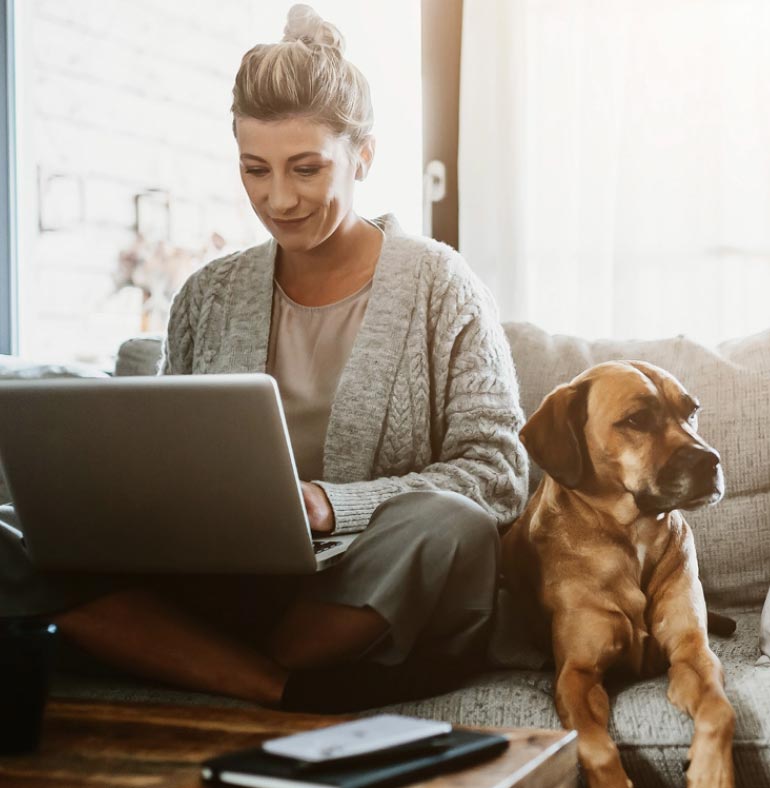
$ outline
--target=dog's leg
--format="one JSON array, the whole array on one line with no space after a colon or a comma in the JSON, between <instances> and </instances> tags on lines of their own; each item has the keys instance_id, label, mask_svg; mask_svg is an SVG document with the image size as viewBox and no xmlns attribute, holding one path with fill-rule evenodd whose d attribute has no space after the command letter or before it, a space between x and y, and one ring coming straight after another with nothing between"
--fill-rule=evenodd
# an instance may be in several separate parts
<instances>
[{"instance_id":1,"label":"dog's leg","mask_svg":"<svg viewBox=\"0 0 770 788\"><path fill-rule=\"evenodd\" d=\"M733 788L734 782L732 755L732 743L735 724L735 713L725 694L722 665L709 647L706 629L706 610L700 585L696 579L697 587L689 583L685 573L668 587L663 598L655 601L652 613L652 634L659 642L670 660L668 697L673 704L694 718L695 730L689 753L690 765L687 772L687 788Z\"/></svg>"},{"instance_id":2,"label":"dog's leg","mask_svg":"<svg viewBox=\"0 0 770 788\"><path fill-rule=\"evenodd\" d=\"M570 612L554 618L553 640L557 671L555 690L556 707L564 727L578 731L578 754L589 788L633 788L622 766L619 753L607 730L610 710L609 698L602 684L603 674L617 652L611 620Z\"/></svg>"},{"instance_id":3,"label":"dog's leg","mask_svg":"<svg viewBox=\"0 0 770 788\"><path fill-rule=\"evenodd\" d=\"M724 692L722 666L708 646L705 635L698 630L691 633L683 633L678 644L670 652L669 686L668 697L673 704L690 715L695 723L695 732L689 753L690 763L687 782L688 788L732 788L734 784L732 756L732 742L735 724L735 714Z\"/></svg>"}]
</instances>

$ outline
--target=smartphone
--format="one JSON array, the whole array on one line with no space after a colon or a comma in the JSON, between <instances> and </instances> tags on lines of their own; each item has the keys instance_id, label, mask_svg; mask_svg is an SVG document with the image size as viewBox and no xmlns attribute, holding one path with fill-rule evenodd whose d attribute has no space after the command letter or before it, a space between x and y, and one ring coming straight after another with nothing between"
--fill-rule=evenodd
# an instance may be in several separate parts
<instances>
[{"instance_id":1,"label":"smartphone","mask_svg":"<svg viewBox=\"0 0 770 788\"><path fill-rule=\"evenodd\" d=\"M406 744L449 732L453 729L450 723L439 721L427 720L392 714L381 714L370 717L314 730L268 740L262 744L262 749L269 754L315 763L354 757Z\"/></svg>"}]
</instances>

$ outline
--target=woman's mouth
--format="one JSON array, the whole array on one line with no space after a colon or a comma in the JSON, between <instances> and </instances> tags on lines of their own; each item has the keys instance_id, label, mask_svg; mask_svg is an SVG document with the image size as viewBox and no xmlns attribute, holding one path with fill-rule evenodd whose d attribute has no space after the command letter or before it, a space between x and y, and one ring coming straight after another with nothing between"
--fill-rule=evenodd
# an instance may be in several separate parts
<instances>
[{"instance_id":1,"label":"woman's mouth","mask_svg":"<svg viewBox=\"0 0 770 788\"><path fill-rule=\"evenodd\" d=\"M311 215L307 215L307 216L294 219L279 219L271 217L271 219L279 228L292 229L301 226Z\"/></svg>"}]
</instances>

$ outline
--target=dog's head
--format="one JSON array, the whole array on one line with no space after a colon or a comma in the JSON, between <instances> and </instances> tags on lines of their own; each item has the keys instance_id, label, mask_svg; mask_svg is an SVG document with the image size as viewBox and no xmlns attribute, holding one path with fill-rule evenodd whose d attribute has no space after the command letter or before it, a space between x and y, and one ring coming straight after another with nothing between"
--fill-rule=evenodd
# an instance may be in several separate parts
<instances>
[{"instance_id":1,"label":"dog's head","mask_svg":"<svg viewBox=\"0 0 770 788\"><path fill-rule=\"evenodd\" d=\"M724 491L724 481L719 454L697 434L698 403L671 374L653 365L637 361L600 363L550 393L521 430L520 436L532 459L562 486L604 494L630 493L640 511L646 514L665 512L678 508L689 509L718 502Z\"/></svg>"}]
</instances>

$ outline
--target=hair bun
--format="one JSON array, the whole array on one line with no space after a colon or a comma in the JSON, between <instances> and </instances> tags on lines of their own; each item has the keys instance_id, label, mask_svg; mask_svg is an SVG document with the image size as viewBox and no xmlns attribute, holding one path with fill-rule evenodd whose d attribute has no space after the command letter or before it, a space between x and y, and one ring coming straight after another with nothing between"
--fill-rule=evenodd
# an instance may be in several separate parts
<instances>
[{"instance_id":1,"label":"hair bun","mask_svg":"<svg viewBox=\"0 0 770 788\"><path fill-rule=\"evenodd\" d=\"M283 40L287 42L296 41L301 41L307 45L313 44L327 46L337 50L340 55L344 54L345 44L345 39L336 27L319 16L311 6L304 4L295 4L289 9Z\"/></svg>"}]
</instances>

